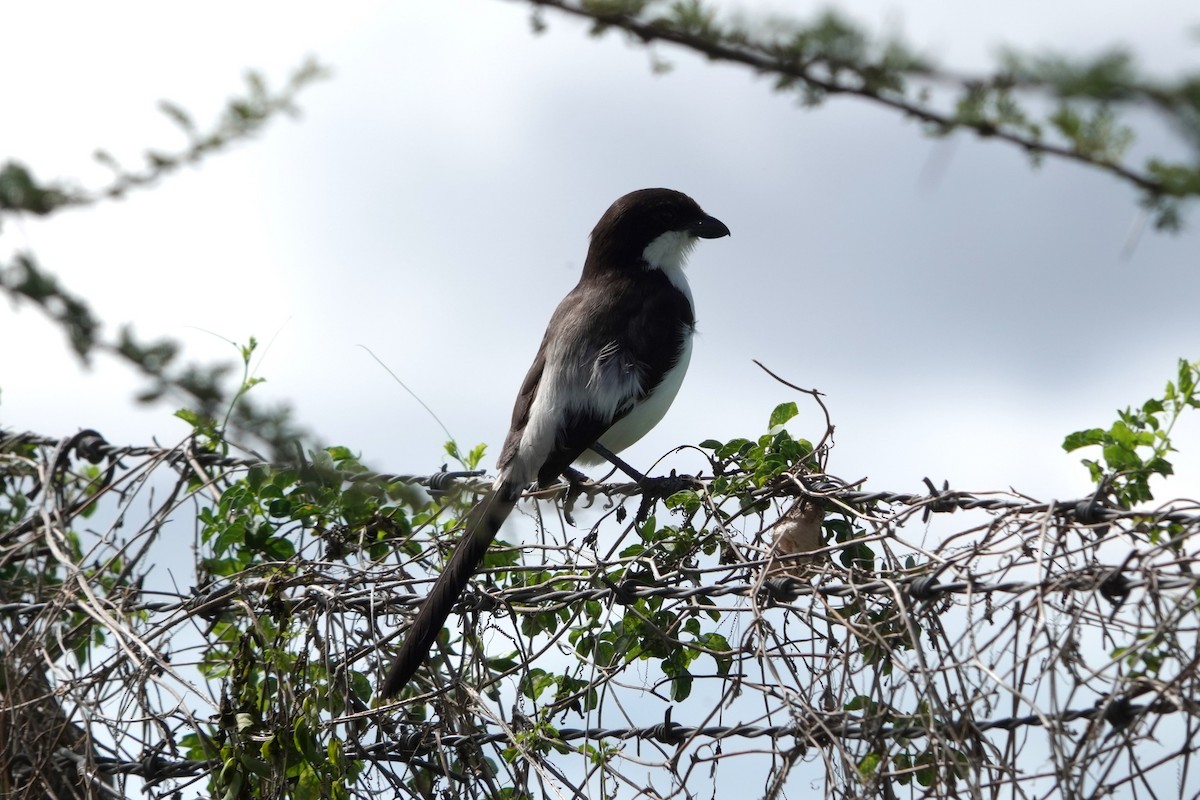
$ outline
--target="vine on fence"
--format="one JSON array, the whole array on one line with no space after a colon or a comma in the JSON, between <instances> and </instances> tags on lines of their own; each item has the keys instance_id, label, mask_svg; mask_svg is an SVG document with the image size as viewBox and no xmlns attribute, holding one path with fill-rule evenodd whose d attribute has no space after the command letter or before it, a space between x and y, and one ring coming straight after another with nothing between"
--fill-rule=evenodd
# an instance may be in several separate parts
<instances>
[{"instance_id":1,"label":"vine on fence","mask_svg":"<svg viewBox=\"0 0 1200 800\"><path fill-rule=\"evenodd\" d=\"M1119 501L1146 477L1113 447L1125 440L1148 473L1168 473L1169 420L1195 403L1195 365L1182 363L1172 399L1121 414L1122 426L1152 434L1127 441L1118 427L1068 438L1067 448L1098 443L1124 470L1104 475L1094 496L1042 503L1010 492L967 493L933 485L921 493L872 492L823 473L827 452L787 433L792 405L777 408L770 432L756 439L704 443L713 474L641 522L625 511L639 502L632 484L592 484L579 497L526 502L525 540L493 551L424 668L397 703L380 705L373 692L392 646L452 544L459 520L484 481L476 470L408 477L373 473L345 448L328 448L307 462L280 466L230 455L211 431L170 448L116 447L89 430L63 440L11 434L0 439L4 500L0 508L0 639L5 791L73 797L194 792L223 797L373 797L386 790L401 796L703 796L708 789L778 796L789 786L821 783L829 797L957 796L974 793L1123 792L1132 784L1195 793L1190 734L1197 722L1197 551L1190 538L1200 524L1196 502L1129 509Z\"/></svg>"}]
</instances>

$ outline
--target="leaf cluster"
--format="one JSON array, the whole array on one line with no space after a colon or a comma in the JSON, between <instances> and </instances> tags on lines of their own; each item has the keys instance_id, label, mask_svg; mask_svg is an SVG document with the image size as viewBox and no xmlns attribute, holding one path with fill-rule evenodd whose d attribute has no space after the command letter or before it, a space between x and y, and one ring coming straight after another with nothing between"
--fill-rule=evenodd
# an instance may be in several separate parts
<instances>
[{"instance_id":1,"label":"leaf cluster","mask_svg":"<svg viewBox=\"0 0 1200 800\"><path fill-rule=\"evenodd\" d=\"M1188 409L1200 408L1200 362L1191 362L1181 359L1177 366L1176 379L1167 383L1161 396L1148 399L1139 407L1128 407L1117 412L1118 418L1107 428L1089 428L1072 433L1065 438L1062 447L1067 453L1089 447L1100 447L1099 458L1082 459L1091 478L1098 486L1102 495L1111 497L1118 507L1128 509L1154 499L1150 483L1154 477L1165 478L1173 473L1173 466L1166 456L1173 451L1170 435L1181 414Z\"/></svg>"}]
</instances>

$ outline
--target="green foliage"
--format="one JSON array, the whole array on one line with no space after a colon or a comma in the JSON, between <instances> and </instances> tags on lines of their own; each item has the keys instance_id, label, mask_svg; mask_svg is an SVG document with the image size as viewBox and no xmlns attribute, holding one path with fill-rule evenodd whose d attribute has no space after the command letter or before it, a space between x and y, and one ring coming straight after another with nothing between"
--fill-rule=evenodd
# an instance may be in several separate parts
<instances>
[{"instance_id":1,"label":"green foliage","mask_svg":"<svg viewBox=\"0 0 1200 800\"><path fill-rule=\"evenodd\" d=\"M347 798L364 764L347 756L343 740L327 723L329 715L340 716L362 708L372 695L373 678L359 669L331 672L327 661L310 658L304 643L310 634L307 619L293 616L294 601L287 590L301 564L295 557L300 543L309 536L325 540L324 560L386 559L411 532L413 512L408 493L372 478L355 454L340 446L313 453L313 464L294 469L255 468L223 486L215 503L199 508L201 564L212 580L224 580L272 600L253 604L267 613L252 611L249 603L230 603L211 612L211 635L199 669L208 679L230 684L228 704L217 725L207 732L190 734L181 741L191 757L215 760L222 766L211 778L214 794L225 797L268 797L285 791L288 797Z\"/></svg>"},{"instance_id":2,"label":"green foliage","mask_svg":"<svg viewBox=\"0 0 1200 800\"><path fill-rule=\"evenodd\" d=\"M807 439L794 439L784 426L798 414L797 405L792 401L775 406L768 419L769 432L753 441L739 437L724 443L714 440L703 441L699 446L710 451L715 476L709 487L710 495L721 498L735 497L740 499L738 514L767 512L771 505L764 490L794 473L818 473L820 465L812 444ZM875 552L859 540L865 532L846 517L826 518L823 524L827 540L844 545L838 556L842 564L848 568L870 571L875 569ZM718 503L718 512L726 520L734 518ZM682 503L690 513L700 505L697 497L693 504Z\"/></svg>"},{"instance_id":3,"label":"green foliage","mask_svg":"<svg viewBox=\"0 0 1200 800\"><path fill-rule=\"evenodd\" d=\"M1134 140L1133 129L1118 123L1118 119L1111 107L1103 106L1090 110L1086 107L1064 103L1049 118L1050 123L1070 144L1074 152L1102 164L1117 164Z\"/></svg>"},{"instance_id":4,"label":"green foliage","mask_svg":"<svg viewBox=\"0 0 1200 800\"><path fill-rule=\"evenodd\" d=\"M948 796L957 796L956 785L968 777L974 761L966 750L934 740L928 739L923 747L912 741L901 741L899 749L892 752L885 750L868 750L857 762L857 778L866 785L880 779L885 770L891 772L899 785L906 786L914 782L927 790L940 782ZM844 709L872 727L913 725L935 731L944 730L954 725L955 721L941 718L928 703L920 703L915 713L907 713L888 703L879 702L865 695L857 695L844 705Z\"/></svg>"},{"instance_id":5,"label":"green foliage","mask_svg":"<svg viewBox=\"0 0 1200 800\"><path fill-rule=\"evenodd\" d=\"M858 540L862 537L864 531L852 523L850 519L843 517L825 520L824 526L825 530L833 534L832 541L845 546L841 549L838 557L843 566L850 569L855 569L871 572L875 567L875 553L870 547Z\"/></svg>"},{"instance_id":6,"label":"green foliage","mask_svg":"<svg viewBox=\"0 0 1200 800\"><path fill-rule=\"evenodd\" d=\"M466 453L462 453L459 449L457 442L450 440L444 444L445 453L455 461L465 470L477 470L482 463L486 450L486 444L479 444Z\"/></svg>"},{"instance_id":7,"label":"green foliage","mask_svg":"<svg viewBox=\"0 0 1200 800\"><path fill-rule=\"evenodd\" d=\"M1149 481L1156 476L1165 477L1173 474L1173 467L1166 455L1174 451L1170 436L1178 417L1188 408L1200 408L1200 393L1196 390L1200 379L1200 363L1179 360L1176 380L1168 382L1161 397L1150 398L1139 407L1119 410L1117 419L1107 428L1093 428L1078 431L1066 436L1062 448L1069 453L1086 447L1100 446L1100 459L1082 459L1093 481L1123 509L1154 499Z\"/></svg>"},{"instance_id":8,"label":"green foliage","mask_svg":"<svg viewBox=\"0 0 1200 800\"><path fill-rule=\"evenodd\" d=\"M1102 52L1090 59L1071 58L1053 53L1031 56L1007 48L1001 54L1001 63L1015 83L1051 86L1056 95L1063 98L1077 98L1101 101L1115 101L1126 100L1139 90L1141 82L1134 56L1121 48Z\"/></svg>"},{"instance_id":9,"label":"green foliage","mask_svg":"<svg viewBox=\"0 0 1200 800\"><path fill-rule=\"evenodd\" d=\"M0 212L21 211L41 216L48 214L68 202L71 196L62 186L44 185L37 182L26 166L10 161L0 167Z\"/></svg>"},{"instance_id":10,"label":"green foliage","mask_svg":"<svg viewBox=\"0 0 1200 800\"><path fill-rule=\"evenodd\" d=\"M269 624L256 626L254 634L241 635L224 675L232 686L216 725L182 736L180 743L189 758L215 762L221 766L213 772L210 787L215 796L234 799L247 797L350 798L352 787L364 768L361 761L347 757L343 740L329 733L323 720L330 711L344 713L349 709L310 698L331 696L323 670L309 664L304 652L296 656L286 648L290 638L286 626L277 628ZM269 632L275 633L268 643L262 634Z\"/></svg>"},{"instance_id":11,"label":"green foliage","mask_svg":"<svg viewBox=\"0 0 1200 800\"><path fill-rule=\"evenodd\" d=\"M41 269L33 256L28 253L18 253L8 265L0 264L0 288L9 294L13 299L31 302L38 306L64 330L75 353L86 363L96 344L100 325L84 300L68 292L60 286L56 277Z\"/></svg>"},{"instance_id":12,"label":"green foliage","mask_svg":"<svg viewBox=\"0 0 1200 800\"><path fill-rule=\"evenodd\" d=\"M532 667L521 681L521 693L532 700L542 700L547 689L555 689L549 700L555 707L568 708L576 713L584 713L595 710L599 705L599 692L590 681L570 674L555 675L537 667Z\"/></svg>"},{"instance_id":13,"label":"green foliage","mask_svg":"<svg viewBox=\"0 0 1200 800\"><path fill-rule=\"evenodd\" d=\"M710 489L717 494L744 492L752 488L761 488L784 473L802 467L817 468L812 443L804 439L793 439L783 425L799 412L794 401L777 406L772 412L769 419L770 432L753 441L739 437L724 443L714 440L704 440L699 447L712 451L712 459L716 478Z\"/></svg>"},{"instance_id":14,"label":"green foliage","mask_svg":"<svg viewBox=\"0 0 1200 800\"><path fill-rule=\"evenodd\" d=\"M798 415L798 408L796 402L787 402L778 405L772 412L769 419L769 428L772 433L776 432L790 420Z\"/></svg>"},{"instance_id":15,"label":"green foliage","mask_svg":"<svg viewBox=\"0 0 1200 800\"><path fill-rule=\"evenodd\" d=\"M612 618L601 604L593 602L585 605L580 620L575 621L568 637L581 659L593 661L600 669L614 670L635 660L656 660L669 684L669 693L673 700L680 701L690 695L693 679L689 666L702 654L710 655L719 674L727 674L731 665L731 648L722 634L708 627L722 618L700 602L680 610L678 606L665 604L662 596L628 598L622 617ZM638 530L642 543L632 545L620 554L623 559L637 559L637 563L654 564L656 569L677 569L699 551L715 552L715 537L684 534L672 528L658 528L652 516ZM622 582L627 589L639 581L625 569L619 569L606 576L604 583L612 585Z\"/></svg>"},{"instance_id":16,"label":"green foliage","mask_svg":"<svg viewBox=\"0 0 1200 800\"><path fill-rule=\"evenodd\" d=\"M1130 677L1156 679L1172 653L1179 652L1178 642L1170 641L1167 635L1158 631L1147 631L1139 634L1131 645L1113 648L1110 653L1113 660L1123 661L1128 669Z\"/></svg>"}]
</instances>

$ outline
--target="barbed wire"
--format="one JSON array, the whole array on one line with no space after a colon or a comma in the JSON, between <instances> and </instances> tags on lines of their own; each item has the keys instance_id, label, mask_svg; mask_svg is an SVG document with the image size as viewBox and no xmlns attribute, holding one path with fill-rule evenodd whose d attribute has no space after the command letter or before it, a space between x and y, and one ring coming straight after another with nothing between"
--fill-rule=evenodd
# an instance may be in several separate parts
<instances>
[{"instance_id":1,"label":"barbed wire","mask_svg":"<svg viewBox=\"0 0 1200 800\"><path fill-rule=\"evenodd\" d=\"M793 739L801 743L820 745L831 736L853 739L872 739L880 737L913 739L937 735L939 730L915 724L900 726L866 726L852 719L834 725L827 721L818 727L809 723L769 726L747 725L724 725L692 727L670 722L669 715L665 723L637 728L558 728L555 733L555 741L646 740L674 746L699 737L716 741L735 738ZM431 727L411 731L393 743L379 744L350 751L357 757L385 760L407 761L420 754L443 748L479 748L487 744L506 743L512 735L508 729L470 734L444 734ZM1116 729L1122 724L1108 709L1106 701L1099 701L1091 707L1066 710L1052 716L1030 715L983 720L962 720L947 722L942 728L952 730L972 730L979 733L995 730L1009 731L1024 727L1058 726L1078 720L1102 719ZM97 763L101 771L110 774L133 774L154 778L201 775L217 766L217 762L189 759L173 761L159 757L135 762L124 762L109 758L99 758ZM1134 716L1145 714L1168 714L1181 711L1176 705L1161 701L1151 704L1122 703L1122 713Z\"/></svg>"},{"instance_id":2,"label":"barbed wire","mask_svg":"<svg viewBox=\"0 0 1200 800\"><path fill-rule=\"evenodd\" d=\"M581 542L568 523L532 511L539 543L497 548L455 610L459 620L401 702L381 705L369 692L408 613L422 601L468 494L488 490L478 471L404 475L340 469L320 457L288 464L211 452L190 439L175 447L118 447L91 430L63 438L0 432L0 463L0 488L13 507L0 510L0 584L0 641L7 687L32 674L43 680L21 698L0 690L0 719L39 731L76 723L111 751L81 755L84 739L70 738L75 761L121 783L135 777L162 793L201 777L223 792L222 773L263 769L244 761L295 723L300 706L325 710L305 723L315 739L366 765L355 796L422 794L431 781L462 797L494 796L497 777L528 788L525 764L580 795L597 774L624 785L650 766L682 788L697 765L763 757L764 781L782 786L794 769L824 775L827 795L892 797L901 785L949 798L961 780L1035 790L1047 773L1081 795L1144 779L1175 759L1185 775L1194 748L1177 732L1198 726L1200 557L1190 539L1200 525L1197 502L1177 501L1146 510L1109 509L1101 497L1045 502L1009 493L966 493L927 483L928 493L867 491L829 476L791 473L738 496L712 496L712 482L669 530L620 519L620 500L638 493L631 484L594 484L581 491L617 501L595 506L600 519ZM344 497L345 487L420 485L428 498L390 511L405 522L384 524L379 517L260 516L260 505L238 505L258 472L291 476L282 488L309 497L305 482ZM153 548L183 522L195 528L196 571L182 589L147 588ZM228 522L292 542L276 555L223 574L215 547ZM778 549L790 509L810 502L829 509L824 534L799 553ZM78 630L105 632L85 664L64 659ZM926 521L962 511L954 530L929 545ZM604 753L585 778L570 777L569 753ZM276 691L239 707L248 673ZM767 741L766 749L721 748L731 738ZM607 553L594 540L601 524L615 530ZM41 763L31 745L5 762ZM145 488L165 468L174 488ZM1046 753L1045 769L1028 769L1030 752ZM462 766L480 759L493 761L489 773ZM138 523L131 512L138 497L147 501ZM99 466L98 473L76 470L75 459ZM1089 775L1119 775L1101 788ZM71 529L90 514L87 536ZM1029 750L1034 731L1047 745Z\"/></svg>"},{"instance_id":3,"label":"barbed wire","mask_svg":"<svg viewBox=\"0 0 1200 800\"><path fill-rule=\"evenodd\" d=\"M573 590L555 589L544 585L491 591L478 586L467 587L455 611L460 614L514 606L564 606L589 601L610 601L627 604L636 599L709 599L721 597L752 597L766 603L790 603L804 597L849 598L869 595L893 597L899 594L930 602L947 595L1040 594L1048 591L1075 592L1128 593L1140 588L1164 591L1194 588L1197 578L1184 573L1172 577L1157 573L1150 577L1130 577L1120 569L1087 569L1057 574L1053 580L990 583L968 580L939 583L921 575L904 579L816 585L791 577L773 578L757 583L682 586L678 585L650 585L636 579L613 586ZM253 582L224 585L202 593L179 596L179 600L127 604L126 611L157 613L182 611L211 613L235 601L240 594L279 586L279 581L263 581L256 586ZM426 596L413 593L376 601L369 598L339 598L337 607L367 613L389 612L418 607ZM53 607L66 611L82 611L82 603L0 602L0 614L34 615ZM317 605L325 609L330 606L328 594L317 592L278 602L292 614ZM551 574L566 567L546 566L546 571Z\"/></svg>"},{"instance_id":4,"label":"barbed wire","mask_svg":"<svg viewBox=\"0 0 1200 800\"><path fill-rule=\"evenodd\" d=\"M945 487L939 490L926 478L929 494L880 490L864 491L844 487L835 477L821 475L808 478L810 486L803 486L805 496L835 499L851 505L867 506L879 503L909 506L932 513L952 513L959 510L1013 511L1025 514L1051 514L1072 516L1087 525L1120 520L1141 520L1200 527L1200 502L1185 501L1198 510L1191 512L1176 508L1132 510L1107 507L1095 496L1063 501L1041 502L1015 498L986 497ZM13 433L0 429L0 451L19 445L57 448L61 458L70 453L96 464L103 460L118 461L123 457L140 457L163 460L180 468L192 465L225 469L258 469L273 470L314 468L313 462L277 463L255 456L233 456L212 452L190 438L178 447L111 445L96 431L88 429L66 438L53 438L31 432ZM479 493L491 487L491 482L481 479L485 470L443 471L431 474L341 471L329 466L328 471L348 483L407 484L442 492L456 487ZM637 483L581 483L572 490L588 496L603 494L632 496L642 493ZM557 499L573 488L563 485L534 492L539 499ZM776 484L763 491L763 495L798 493L797 484Z\"/></svg>"}]
</instances>

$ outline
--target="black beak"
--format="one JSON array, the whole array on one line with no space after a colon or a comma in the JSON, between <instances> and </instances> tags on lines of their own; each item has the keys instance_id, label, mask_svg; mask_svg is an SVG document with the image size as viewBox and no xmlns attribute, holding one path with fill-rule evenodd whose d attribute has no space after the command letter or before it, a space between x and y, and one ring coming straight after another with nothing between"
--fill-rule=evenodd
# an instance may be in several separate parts
<instances>
[{"instance_id":1,"label":"black beak","mask_svg":"<svg viewBox=\"0 0 1200 800\"><path fill-rule=\"evenodd\" d=\"M688 231L699 238L713 239L731 235L730 231L724 223L714 217L708 216L704 216L688 225Z\"/></svg>"}]
</instances>

